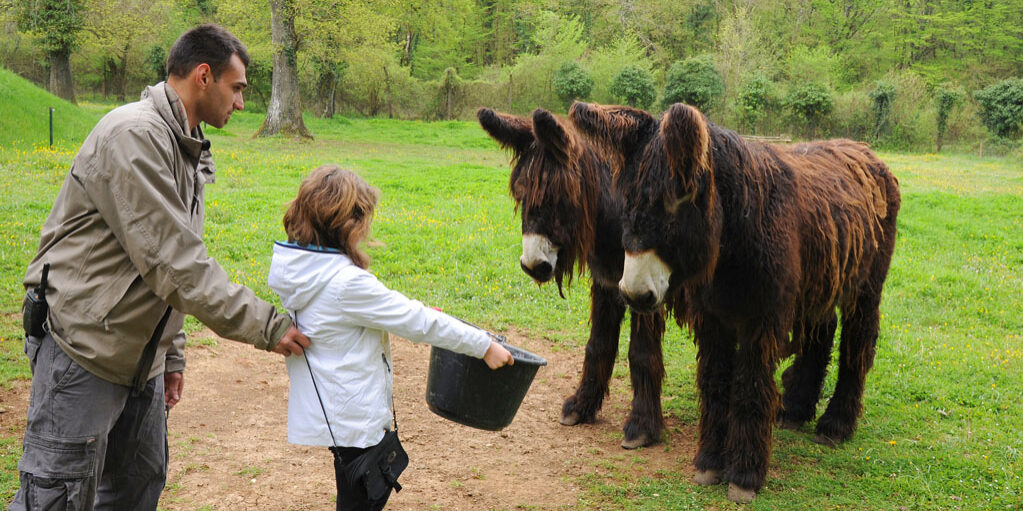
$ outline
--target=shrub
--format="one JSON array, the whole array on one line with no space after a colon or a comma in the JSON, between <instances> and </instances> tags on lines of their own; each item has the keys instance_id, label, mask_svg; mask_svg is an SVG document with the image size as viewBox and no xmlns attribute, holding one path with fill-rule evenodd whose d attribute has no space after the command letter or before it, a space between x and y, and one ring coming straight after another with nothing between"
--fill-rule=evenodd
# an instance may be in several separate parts
<instances>
[{"instance_id":1,"label":"shrub","mask_svg":"<svg viewBox=\"0 0 1023 511\"><path fill-rule=\"evenodd\" d=\"M859 88L836 94L834 100L834 109L823 127L827 132L828 136L847 138L864 141L870 137L873 122L871 107L872 102L864 88Z\"/></svg>"},{"instance_id":2,"label":"shrub","mask_svg":"<svg viewBox=\"0 0 1023 511\"><path fill-rule=\"evenodd\" d=\"M810 137L815 139L817 125L833 110L834 101L830 90L818 82L810 82L792 89L785 101L786 105L796 117L806 122L810 129Z\"/></svg>"},{"instance_id":3,"label":"shrub","mask_svg":"<svg viewBox=\"0 0 1023 511\"><path fill-rule=\"evenodd\" d=\"M896 94L896 88L894 84L883 80L875 83L875 87L867 93L872 101L872 110L874 114L872 139L876 141L884 135L888 134L890 130L890 118L892 107Z\"/></svg>"},{"instance_id":4,"label":"shrub","mask_svg":"<svg viewBox=\"0 0 1023 511\"><path fill-rule=\"evenodd\" d=\"M617 100L622 101L633 107L644 109L648 108L656 99L656 90L653 79L650 73L635 66L626 66L615 76L610 87L610 92Z\"/></svg>"},{"instance_id":5,"label":"shrub","mask_svg":"<svg viewBox=\"0 0 1023 511\"><path fill-rule=\"evenodd\" d=\"M576 61L567 61L556 72L553 79L553 85L555 92L565 105L566 110L571 105L574 100L588 98L593 88L594 84L593 80L587 72Z\"/></svg>"},{"instance_id":6,"label":"shrub","mask_svg":"<svg viewBox=\"0 0 1023 511\"><path fill-rule=\"evenodd\" d=\"M673 64L667 74L662 105L665 108L677 102L682 102L693 106L702 111L707 111L720 97L724 92L724 86L722 77L709 57L702 56L690 58Z\"/></svg>"},{"instance_id":7,"label":"shrub","mask_svg":"<svg viewBox=\"0 0 1023 511\"><path fill-rule=\"evenodd\" d=\"M943 143L945 133L947 129L949 116L955 108L962 104L964 97L964 92L959 88L944 86L936 88L934 98L937 116L937 127L936 150L940 153Z\"/></svg>"},{"instance_id":8,"label":"shrub","mask_svg":"<svg viewBox=\"0 0 1023 511\"><path fill-rule=\"evenodd\" d=\"M757 133L757 126L762 118L766 115L768 110L774 102L773 95L773 86L769 79L762 74L757 74L745 83L739 93L737 101L743 123L755 134Z\"/></svg>"},{"instance_id":9,"label":"shrub","mask_svg":"<svg viewBox=\"0 0 1023 511\"><path fill-rule=\"evenodd\" d=\"M1023 78L1010 78L974 92L974 97L981 106L980 117L985 126L998 137L1014 139L1019 137L1023 131Z\"/></svg>"}]
</instances>

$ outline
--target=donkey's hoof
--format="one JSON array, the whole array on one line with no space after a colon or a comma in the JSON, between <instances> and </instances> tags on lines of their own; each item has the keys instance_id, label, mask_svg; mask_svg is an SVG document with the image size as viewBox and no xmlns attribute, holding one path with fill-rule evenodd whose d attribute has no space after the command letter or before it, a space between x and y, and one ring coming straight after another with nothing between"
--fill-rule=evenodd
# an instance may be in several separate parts
<instances>
[{"instance_id":1,"label":"donkey's hoof","mask_svg":"<svg viewBox=\"0 0 1023 511\"><path fill-rule=\"evenodd\" d=\"M579 424L581 419L579 414L575 412L571 412L561 416L559 419L560 424L567 426L573 426Z\"/></svg>"},{"instance_id":2,"label":"donkey's hoof","mask_svg":"<svg viewBox=\"0 0 1023 511\"><path fill-rule=\"evenodd\" d=\"M621 446L625 449L629 449L629 450L647 446L655 443L653 438L646 434L641 434L633 439L626 438L622 441Z\"/></svg>"},{"instance_id":3,"label":"donkey's hoof","mask_svg":"<svg viewBox=\"0 0 1023 511\"><path fill-rule=\"evenodd\" d=\"M694 482L699 485L706 486L716 485L722 482L721 471L711 469L703 471L698 470L693 479Z\"/></svg>"},{"instance_id":4,"label":"donkey's hoof","mask_svg":"<svg viewBox=\"0 0 1023 511\"><path fill-rule=\"evenodd\" d=\"M781 429L790 430L798 430L806 422L797 420L789 419L779 419L777 423L777 427Z\"/></svg>"},{"instance_id":5,"label":"donkey's hoof","mask_svg":"<svg viewBox=\"0 0 1023 511\"><path fill-rule=\"evenodd\" d=\"M840 440L821 433L818 433L814 436L813 441L818 444L829 447L835 447L842 441Z\"/></svg>"},{"instance_id":6,"label":"donkey's hoof","mask_svg":"<svg viewBox=\"0 0 1023 511\"><path fill-rule=\"evenodd\" d=\"M748 489L744 489L733 483L729 483L729 485L727 497L730 501L742 504L746 504L752 502L756 496L756 491Z\"/></svg>"}]
</instances>

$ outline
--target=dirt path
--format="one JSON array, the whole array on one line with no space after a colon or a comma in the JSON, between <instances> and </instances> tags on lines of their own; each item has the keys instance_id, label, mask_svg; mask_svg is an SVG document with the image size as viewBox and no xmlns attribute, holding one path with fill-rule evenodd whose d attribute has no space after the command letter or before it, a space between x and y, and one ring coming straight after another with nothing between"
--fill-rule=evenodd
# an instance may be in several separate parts
<instances>
[{"instance_id":1,"label":"dirt path","mask_svg":"<svg viewBox=\"0 0 1023 511\"><path fill-rule=\"evenodd\" d=\"M563 399L575 389L581 368L582 350L554 351L549 343L512 336L508 341L547 358L548 366L541 369L512 424L500 432L479 431L442 419L429 411L424 399L430 347L392 338L395 367L396 406L404 444L412 463L401 478L405 489L391 498L387 510L561 509L574 507L583 494L579 486L580 478L594 473L598 477L655 477L660 470L691 472L695 429L669 418L670 448L663 444L633 452L620 449L621 427L630 405L631 391L627 377L615 379L598 423L573 427L560 426L557 419ZM214 346L189 346L184 400L169 414L170 461L168 484L160 506L168 510L333 510L335 493L331 458L326 449L295 446L286 443L288 378L281 357L222 339ZM0 427L20 433L28 398L27 383L2 392Z\"/></svg>"}]
</instances>

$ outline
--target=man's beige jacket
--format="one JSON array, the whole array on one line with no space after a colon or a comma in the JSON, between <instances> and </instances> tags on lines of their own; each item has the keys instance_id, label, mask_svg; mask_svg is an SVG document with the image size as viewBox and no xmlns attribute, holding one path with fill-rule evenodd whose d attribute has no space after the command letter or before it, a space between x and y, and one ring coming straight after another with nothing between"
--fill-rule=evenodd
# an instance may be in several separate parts
<instances>
[{"instance_id":1,"label":"man's beige jacket","mask_svg":"<svg viewBox=\"0 0 1023 511\"><path fill-rule=\"evenodd\" d=\"M27 289L38 284L44 263L51 263L47 289L50 331L58 344L75 361L100 378L122 385L130 385L142 352L168 304L174 309L163 333L149 377L184 369L184 336L181 332L185 314L192 314L219 335L272 350L291 324L291 320L245 287L231 282L222 267L209 256L202 239L204 215L204 184L213 180L215 169L200 128L188 133L186 113L175 91L164 82L144 90L141 101L122 106L108 113L88 135L77 155L42 230L39 252L30 264L24 282Z\"/></svg>"}]
</instances>

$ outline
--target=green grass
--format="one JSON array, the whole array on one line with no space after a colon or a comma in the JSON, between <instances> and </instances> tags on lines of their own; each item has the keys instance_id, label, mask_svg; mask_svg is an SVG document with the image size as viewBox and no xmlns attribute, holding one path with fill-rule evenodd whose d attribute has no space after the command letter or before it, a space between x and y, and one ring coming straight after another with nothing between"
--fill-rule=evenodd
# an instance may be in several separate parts
<instances>
[{"instance_id":1,"label":"green grass","mask_svg":"<svg viewBox=\"0 0 1023 511\"><path fill-rule=\"evenodd\" d=\"M900 180L904 191L897 248L884 297L882 327L874 369L868 377L864 414L855 438L835 450L811 443L811 430L776 432L769 481L750 509L1019 509L1023 504L1023 418L1018 403L1023 390L1023 269L1023 170L1016 161L961 156L882 154ZM588 331L588 281L582 277L561 301L553 287L538 289L518 268L520 225L507 191L507 156L472 122L423 123L372 119L305 119L316 140L250 139L262 118L242 112L223 130L209 130L218 167L217 182L208 187L206 237L211 253L236 281L252 287L264 299L275 300L265 283L273 241L284 237L279 219L301 180L314 166L331 161L354 169L383 191L372 237L385 245L371 248L372 270L389 286L475 323L551 340L560 348L581 350ZM0 285L0 385L29 376L21 349L18 319L23 271L37 247L39 230L78 146L70 142L53 149L0 142L0 186L6 199L0 206L0 266L5 277ZM601 474L573 482L586 490L580 508L651 509L739 509L725 500L725 487L697 488L676 470L636 480L632 471L600 469ZM665 344L667 375L664 387L664 412L690 425L699 420L694 379L696 357L689 335L670 325ZM10 498L17 484L16 463L19 447L0 433L0 502ZM616 374L627 374L623 343ZM825 385L826 398L834 388L833 373ZM109 108L99 105L86 108L95 115ZM595 469L606 460L594 456Z\"/></svg>"}]
</instances>

